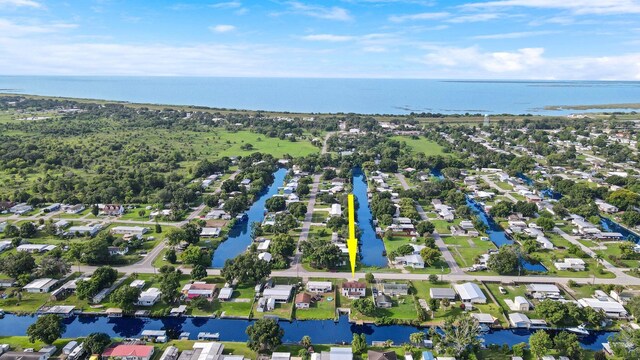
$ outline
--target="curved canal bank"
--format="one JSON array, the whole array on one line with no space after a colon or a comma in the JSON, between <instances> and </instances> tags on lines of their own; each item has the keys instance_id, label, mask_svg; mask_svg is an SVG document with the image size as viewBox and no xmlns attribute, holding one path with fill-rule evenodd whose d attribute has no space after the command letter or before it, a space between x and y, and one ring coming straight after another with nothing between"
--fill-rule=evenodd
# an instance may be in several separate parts
<instances>
[{"instance_id":1,"label":"curved canal bank","mask_svg":"<svg viewBox=\"0 0 640 360\"><path fill-rule=\"evenodd\" d=\"M113 318L102 316L83 316L65 318L66 330L63 336L68 338L83 337L93 332L103 332L113 337L138 337L143 330L166 330L172 334L190 332L190 339L196 339L199 332L219 332L221 341L243 342L247 340L246 328L253 321L196 317L136 318L129 317ZM283 321L279 323L284 331L283 343L298 343L304 335L310 336L314 343L321 344L350 343L354 333L365 334L368 342L392 340L396 344L408 343L410 334L419 331L427 331L427 329L404 325L379 326L366 324L358 325L351 323L343 315L337 323L331 320ZM507 344L511 346L521 342L527 342L533 331L519 329L515 330L493 330L481 336L486 344ZM0 333L4 336L23 336L26 332L27 327L35 321L36 316L20 316L8 314L0 322ZM605 342L614 332L600 331L580 338L580 342L584 349L598 350L602 348L601 343Z\"/></svg>"},{"instance_id":2,"label":"curved canal bank","mask_svg":"<svg viewBox=\"0 0 640 360\"><path fill-rule=\"evenodd\" d=\"M281 168L273 173L274 177L274 181L267 189L261 193L259 197L246 212L247 217L242 220L238 220L231 230L227 239L218 246L214 253L211 266L214 268L222 268L226 260L234 258L246 250L252 241L251 236L251 222L263 222L265 215L265 201L278 193L278 189L283 183L288 169Z\"/></svg>"}]
</instances>

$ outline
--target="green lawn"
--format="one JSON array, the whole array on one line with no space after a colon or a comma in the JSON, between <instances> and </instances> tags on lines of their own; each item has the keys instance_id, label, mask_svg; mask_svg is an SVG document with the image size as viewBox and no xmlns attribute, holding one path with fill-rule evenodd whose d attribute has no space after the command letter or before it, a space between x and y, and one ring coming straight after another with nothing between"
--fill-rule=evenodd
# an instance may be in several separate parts
<instances>
[{"instance_id":1,"label":"green lawn","mask_svg":"<svg viewBox=\"0 0 640 360\"><path fill-rule=\"evenodd\" d=\"M404 142L415 152L420 152L427 156L436 155L444 155L443 147L435 142L428 139L424 137L420 137L416 139L406 136L393 136L392 139Z\"/></svg>"},{"instance_id":2,"label":"green lawn","mask_svg":"<svg viewBox=\"0 0 640 360\"><path fill-rule=\"evenodd\" d=\"M508 313L513 312L507 305L504 300L507 299L513 300L517 296L525 296L526 290L524 285L519 285L515 286L511 285L501 285L497 283L486 283L487 286L500 305L504 311ZM499 290L500 285L507 291L506 295L501 294Z\"/></svg>"},{"instance_id":3,"label":"green lawn","mask_svg":"<svg viewBox=\"0 0 640 360\"><path fill-rule=\"evenodd\" d=\"M30 314L35 312L46 303L49 298L50 294L46 293L31 293L23 291L21 300L18 300L18 296L12 296L5 299L0 299L0 306L3 310L15 313L21 313ZM9 288L3 291L8 294L10 294L15 290L19 290L19 288Z\"/></svg>"},{"instance_id":4,"label":"green lawn","mask_svg":"<svg viewBox=\"0 0 640 360\"><path fill-rule=\"evenodd\" d=\"M264 312L257 312L258 301L255 301L252 311L253 311L253 318L260 319L266 316L277 316L281 319L286 320L290 320L292 313L293 302L289 302L284 304L276 303L274 311Z\"/></svg>"},{"instance_id":5,"label":"green lawn","mask_svg":"<svg viewBox=\"0 0 640 360\"><path fill-rule=\"evenodd\" d=\"M312 320L334 319L336 316L336 297L334 292L325 294L321 294L323 299L312 303L308 309L295 309L295 318L302 320Z\"/></svg>"},{"instance_id":6,"label":"green lawn","mask_svg":"<svg viewBox=\"0 0 640 360\"><path fill-rule=\"evenodd\" d=\"M312 215L312 222L315 223L322 223L326 222L326 221L329 216L329 212L323 211L314 211Z\"/></svg>"},{"instance_id":7,"label":"green lawn","mask_svg":"<svg viewBox=\"0 0 640 360\"><path fill-rule=\"evenodd\" d=\"M464 268L473 266L477 257L488 252L488 250L497 248L491 241L485 241L472 237L448 236L442 238L445 243L454 257L459 266ZM476 246L472 248L469 242L469 240Z\"/></svg>"}]
</instances>

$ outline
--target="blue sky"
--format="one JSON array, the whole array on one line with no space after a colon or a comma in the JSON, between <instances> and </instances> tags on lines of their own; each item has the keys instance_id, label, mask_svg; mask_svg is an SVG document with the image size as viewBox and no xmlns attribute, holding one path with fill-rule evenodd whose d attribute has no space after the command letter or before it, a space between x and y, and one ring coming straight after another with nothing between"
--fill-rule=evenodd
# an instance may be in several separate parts
<instances>
[{"instance_id":1,"label":"blue sky","mask_svg":"<svg viewBox=\"0 0 640 360\"><path fill-rule=\"evenodd\" d=\"M500 79L565 79L640 80L640 0L504 0L484 1L390 0L317 0L207 1L77 0L57 1L35 0L0 0L0 73L7 75L101 75L323 77Z\"/></svg>"}]
</instances>

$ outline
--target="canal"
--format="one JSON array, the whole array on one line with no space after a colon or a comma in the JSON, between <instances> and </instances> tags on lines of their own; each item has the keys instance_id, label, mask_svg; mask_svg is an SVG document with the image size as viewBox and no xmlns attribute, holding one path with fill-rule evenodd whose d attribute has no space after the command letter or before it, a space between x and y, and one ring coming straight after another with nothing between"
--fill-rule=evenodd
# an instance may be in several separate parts
<instances>
[{"instance_id":1,"label":"canal","mask_svg":"<svg viewBox=\"0 0 640 360\"><path fill-rule=\"evenodd\" d=\"M358 203L358 208L356 212L358 225L361 234L360 241L360 249L359 253L361 257L361 263L367 266L386 267L388 264L387 257L382 254L385 249L383 241L377 237L373 221L373 217L369 205L367 193L367 182L364 174L360 168L353 168L353 193Z\"/></svg>"},{"instance_id":2,"label":"canal","mask_svg":"<svg viewBox=\"0 0 640 360\"><path fill-rule=\"evenodd\" d=\"M238 220L234 226L230 231L227 240L220 244L214 253L211 266L214 268L222 268L226 260L234 258L245 251L252 242L251 235L251 222L263 222L265 214L265 201L278 193L278 188L282 186L287 172L286 168L279 168L274 174L274 181L266 190L261 193L257 199L246 212L247 217L242 220Z\"/></svg>"},{"instance_id":3,"label":"canal","mask_svg":"<svg viewBox=\"0 0 640 360\"><path fill-rule=\"evenodd\" d=\"M510 245L514 243L514 241L510 239L500 225L496 223L492 217L484 211L483 206L469 197L466 198L467 205L480 219L487 227L487 234L490 240L498 247L506 245ZM547 272L547 269L540 263L532 263L522 258L521 259L522 268L531 272Z\"/></svg>"},{"instance_id":4,"label":"canal","mask_svg":"<svg viewBox=\"0 0 640 360\"><path fill-rule=\"evenodd\" d=\"M160 318L110 318L102 316L82 315L63 319L66 327L63 337L69 338L84 337L93 332L103 332L113 337L138 337L143 330L166 330L171 334L190 333L190 339L195 340L199 332L219 332L221 341L245 342L247 338L245 330L253 321L228 319L172 317ZM307 334L315 344L351 343L353 333L365 334L368 342L392 340L396 344L408 343L410 334L419 331L424 331L428 329L402 325L377 326L373 325L357 325L349 322L346 316L342 316L337 323L331 320L287 321L278 322L284 331L283 343L297 343ZM507 344L511 346L521 342L527 342L532 332L528 330L493 330L481 336L487 345L494 344ZM36 316L19 316L8 314L0 321L0 335L5 336L24 336L27 327L35 321ZM588 336L581 337L580 342L584 348L592 350L602 350L601 343L605 342L615 332L593 332Z\"/></svg>"}]
</instances>

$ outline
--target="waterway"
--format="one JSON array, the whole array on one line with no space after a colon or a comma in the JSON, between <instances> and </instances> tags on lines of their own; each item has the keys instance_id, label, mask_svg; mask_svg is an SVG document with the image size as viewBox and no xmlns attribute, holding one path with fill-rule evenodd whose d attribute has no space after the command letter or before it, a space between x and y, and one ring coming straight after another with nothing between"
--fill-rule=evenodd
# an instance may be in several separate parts
<instances>
[{"instance_id":1,"label":"waterway","mask_svg":"<svg viewBox=\"0 0 640 360\"><path fill-rule=\"evenodd\" d=\"M439 180L444 180L444 176L441 171L440 169L434 168L430 170L432 171L431 172L432 176Z\"/></svg>"},{"instance_id":2,"label":"waterway","mask_svg":"<svg viewBox=\"0 0 640 360\"><path fill-rule=\"evenodd\" d=\"M81 315L63 319L66 327L63 337L72 338L85 336L93 332L103 332L113 337L138 337L143 330L166 330L174 336L182 332L190 332L190 339L195 340L199 332L219 332L221 341L243 342L247 340L245 329L253 321L211 318L188 318L182 317L150 318L133 318L129 317L113 318L102 316ZM401 325L380 326L372 325L357 325L349 322L346 316L342 316L337 323L331 320L287 321L278 322L284 331L283 343L298 343L304 335L309 335L315 344L333 344L343 342L351 343L353 333L365 334L368 342L392 340L396 344L408 342L410 334L419 331L425 331L427 329ZM494 330L482 336L486 344L507 344L511 346L521 342L528 342L531 330ZM0 321L0 335L5 336L24 336L27 327L35 321L36 316L19 316L8 314ZM615 332L592 332L589 336L581 337L580 342L584 348L592 350L602 350L601 343L605 342Z\"/></svg>"},{"instance_id":3,"label":"waterway","mask_svg":"<svg viewBox=\"0 0 640 360\"><path fill-rule=\"evenodd\" d=\"M601 225L604 230L608 232L617 232L622 234L624 239L636 243L640 243L640 236L617 223L617 222L605 217L601 217Z\"/></svg>"},{"instance_id":4,"label":"waterway","mask_svg":"<svg viewBox=\"0 0 640 360\"><path fill-rule=\"evenodd\" d=\"M234 258L245 251L252 241L251 236L251 222L263 222L265 214L265 201L270 198L278 192L278 188L283 184L287 169L281 168L274 173L274 181L266 190L261 193L257 199L246 212L247 217L242 220L238 220L229 233L227 240L220 244L214 253L212 263L212 268L222 268L226 260Z\"/></svg>"},{"instance_id":5,"label":"waterway","mask_svg":"<svg viewBox=\"0 0 640 360\"><path fill-rule=\"evenodd\" d=\"M510 245L514 243L506 234L499 224L494 221L492 217L485 212L483 206L467 196L467 204L470 208L481 220L488 227L487 234L490 240L498 247L506 245ZM521 259L522 268L528 271L535 272L547 272L547 269L540 263L532 263L524 259Z\"/></svg>"},{"instance_id":6,"label":"waterway","mask_svg":"<svg viewBox=\"0 0 640 360\"><path fill-rule=\"evenodd\" d=\"M360 241L360 249L361 263L367 266L371 266L384 267L388 265L388 259L382 254L385 249L383 241L376 235L375 228L373 222L373 217L369 205L367 193L367 182L364 174L360 168L353 168L353 193L359 205L356 212L358 225L361 234Z\"/></svg>"}]
</instances>

